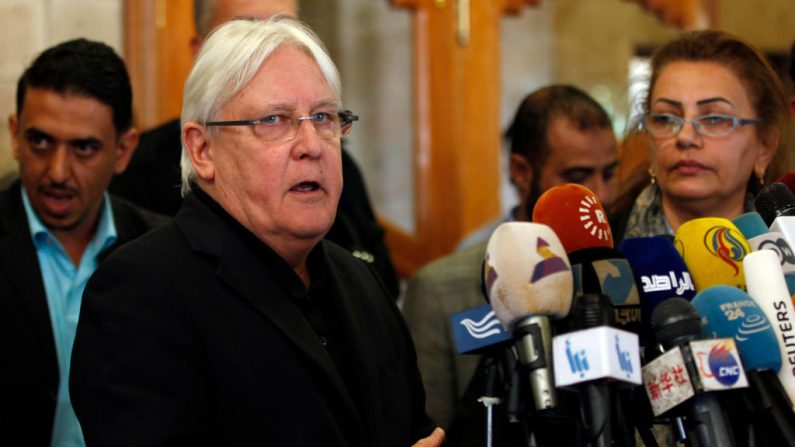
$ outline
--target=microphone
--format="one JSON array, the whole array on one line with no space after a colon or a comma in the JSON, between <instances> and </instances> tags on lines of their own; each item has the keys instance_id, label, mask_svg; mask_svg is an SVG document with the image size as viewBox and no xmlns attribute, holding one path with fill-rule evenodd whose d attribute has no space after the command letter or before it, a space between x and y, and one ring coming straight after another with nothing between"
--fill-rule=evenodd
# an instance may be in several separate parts
<instances>
[{"instance_id":1,"label":"microphone","mask_svg":"<svg viewBox=\"0 0 795 447\"><path fill-rule=\"evenodd\" d=\"M733 222L737 227L746 239L752 251L767 249L774 251L779 258L780 264L785 274L790 274L795 273L795 253L788 242L781 233L773 231L769 231L762 218L758 212L748 212L734 219Z\"/></svg>"},{"instance_id":2,"label":"microphone","mask_svg":"<svg viewBox=\"0 0 795 447\"><path fill-rule=\"evenodd\" d=\"M536 223L508 222L497 227L488 242L483 271L486 294L498 319L506 329L512 331L522 365L528 371L534 406L538 411L554 407L558 404L553 382L550 317L563 318L568 314L571 306L573 284L570 265L562 245L556 234L548 226Z\"/></svg>"},{"instance_id":3,"label":"microphone","mask_svg":"<svg viewBox=\"0 0 795 447\"><path fill-rule=\"evenodd\" d=\"M778 377L790 400L795 402L795 329L795 312L777 255L769 250L762 250L750 254L743 260L748 293L759 306L771 324L776 335L781 357L784 363L779 371Z\"/></svg>"},{"instance_id":4,"label":"microphone","mask_svg":"<svg viewBox=\"0 0 795 447\"><path fill-rule=\"evenodd\" d=\"M736 348L731 339L699 340L701 318L695 308L686 299L672 298L658 305L652 316L652 325L656 341L661 344L666 352L643 368L643 380L654 414L658 416L673 409L673 414L683 418L684 432L678 431L680 439L692 438L700 446L735 446L734 435L716 394L706 391L727 389L743 385L747 386L740 361L736 354Z\"/></svg>"},{"instance_id":5,"label":"microphone","mask_svg":"<svg viewBox=\"0 0 795 447\"><path fill-rule=\"evenodd\" d=\"M569 183L550 188L539 197L533 209L533 222L549 225L558 236L566 252L570 253L583 249L595 247L613 248L613 236L603 206L594 193L587 188L581 185Z\"/></svg>"},{"instance_id":6,"label":"microphone","mask_svg":"<svg viewBox=\"0 0 795 447\"><path fill-rule=\"evenodd\" d=\"M748 243L734 224L729 220L722 218L699 218L684 222L676 232L674 244L689 270L693 279L696 291L702 290L715 285L730 285L745 290L745 279L743 273L743 258L751 251Z\"/></svg>"},{"instance_id":7,"label":"microphone","mask_svg":"<svg viewBox=\"0 0 795 447\"><path fill-rule=\"evenodd\" d=\"M641 309L642 345L652 336L651 329L651 315L654 309L662 302L672 297L677 297L691 300L695 295L695 289L692 278L683 259L676 250L670 236L660 236L629 238L621 242L618 249L627 259L634 274L635 281L639 286L640 303Z\"/></svg>"},{"instance_id":8,"label":"microphone","mask_svg":"<svg viewBox=\"0 0 795 447\"><path fill-rule=\"evenodd\" d=\"M789 217L795 215L795 196L787 186L781 183L773 183L766 186L759 191L755 200L755 207L767 225L772 227L774 221L780 217Z\"/></svg>"},{"instance_id":9,"label":"microphone","mask_svg":"<svg viewBox=\"0 0 795 447\"><path fill-rule=\"evenodd\" d=\"M751 406L752 418L758 430L755 436L768 438L761 444L772 445L795 445L795 414L792 410L792 405L777 377L782 361L775 332L762 310L748 294L730 286L716 286L703 290L691 302L702 316L702 335L715 338L726 337L734 339L751 385L748 395Z\"/></svg>"},{"instance_id":10,"label":"microphone","mask_svg":"<svg viewBox=\"0 0 795 447\"><path fill-rule=\"evenodd\" d=\"M746 238L753 252L763 249L768 249L774 251L779 258L780 264L785 275L785 278L790 296L795 295L795 254L786 238L780 232L772 231L768 231L767 227L759 214L755 212L748 212L732 220Z\"/></svg>"},{"instance_id":11,"label":"microphone","mask_svg":"<svg viewBox=\"0 0 795 447\"><path fill-rule=\"evenodd\" d=\"M640 372L640 355L637 335L611 327L612 319L612 311L609 297L602 294L577 295L570 317L579 330L553 337L553 360L556 384L560 387L573 386L580 391L582 411L586 436L592 446L599 447L608 447L613 445L613 418L616 414L615 408L616 402L612 383L607 379L613 379L639 385L641 381ZM626 427L621 433L627 432Z\"/></svg>"},{"instance_id":12,"label":"microphone","mask_svg":"<svg viewBox=\"0 0 795 447\"><path fill-rule=\"evenodd\" d=\"M756 197L755 202L757 210L772 232L781 234L788 243L790 248L795 246L795 195L784 185L780 183L773 183L763 188ZM795 291L795 278L788 278L791 288L789 289ZM790 271L785 268L785 272Z\"/></svg>"},{"instance_id":13,"label":"microphone","mask_svg":"<svg viewBox=\"0 0 795 447\"><path fill-rule=\"evenodd\" d=\"M587 188L572 183L551 188L541 195L534 208L533 215L534 222L548 225L559 236L568 256L574 279L574 294L602 293L610 297L614 308L614 320L617 327L636 333L640 332L641 313L638 292L630 265L621 253L613 248L612 233L603 208L596 195Z\"/></svg>"}]
</instances>

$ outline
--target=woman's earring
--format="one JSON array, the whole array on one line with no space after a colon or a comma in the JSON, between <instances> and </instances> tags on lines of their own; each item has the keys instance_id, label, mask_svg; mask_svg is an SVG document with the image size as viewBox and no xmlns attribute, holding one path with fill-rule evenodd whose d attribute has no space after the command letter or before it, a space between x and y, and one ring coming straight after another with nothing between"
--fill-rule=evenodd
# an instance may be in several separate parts
<instances>
[{"instance_id":1,"label":"woman's earring","mask_svg":"<svg viewBox=\"0 0 795 447\"><path fill-rule=\"evenodd\" d=\"M760 174L760 172L756 172L756 175L759 181L759 185L762 186L764 186L765 182L764 181L765 172L763 169Z\"/></svg>"},{"instance_id":2,"label":"woman's earring","mask_svg":"<svg viewBox=\"0 0 795 447\"><path fill-rule=\"evenodd\" d=\"M650 183L651 185L655 185L657 181L656 176L654 172L651 167L648 169L648 173L650 177Z\"/></svg>"}]
</instances>

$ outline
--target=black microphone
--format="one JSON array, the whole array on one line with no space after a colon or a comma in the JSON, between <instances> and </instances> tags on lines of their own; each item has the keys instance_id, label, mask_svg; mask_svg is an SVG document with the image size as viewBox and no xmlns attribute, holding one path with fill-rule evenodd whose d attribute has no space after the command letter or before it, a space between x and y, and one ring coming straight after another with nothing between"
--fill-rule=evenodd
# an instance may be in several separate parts
<instances>
[{"instance_id":1,"label":"black microphone","mask_svg":"<svg viewBox=\"0 0 795 447\"><path fill-rule=\"evenodd\" d=\"M684 436L694 446L736 446L735 437L716 393L704 392L690 382L690 377L699 377L699 372L690 343L698 340L701 332L701 318L697 311L689 301L679 298L672 298L659 304L652 313L652 327L655 339L664 349L665 353L644 367L644 382L653 404L660 401L660 388L655 392L653 385L655 381L647 378L655 376L653 371L659 371L659 365L668 365L664 370L672 372L664 386L679 388L670 395L676 397L666 404L674 406L669 414L683 417L685 433L679 432L680 438ZM656 375L661 383L664 372Z\"/></svg>"},{"instance_id":2,"label":"black microphone","mask_svg":"<svg viewBox=\"0 0 795 447\"><path fill-rule=\"evenodd\" d=\"M773 183L762 188L755 199L755 206L758 213L760 214L767 225L771 226L776 219L782 216L795 216L795 194L789 190L787 186L781 183Z\"/></svg>"}]
</instances>

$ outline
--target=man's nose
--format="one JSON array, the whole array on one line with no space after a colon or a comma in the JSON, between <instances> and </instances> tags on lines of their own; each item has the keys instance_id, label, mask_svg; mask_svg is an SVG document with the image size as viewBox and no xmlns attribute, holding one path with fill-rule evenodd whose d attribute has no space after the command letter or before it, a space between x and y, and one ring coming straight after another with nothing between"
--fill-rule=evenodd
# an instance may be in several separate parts
<instances>
[{"instance_id":1,"label":"man's nose","mask_svg":"<svg viewBox=\"0 0 795 447\"><path fill-rule=\"evenodd\" d=\"M611 181L606 179L603 175L596 175L590 185L585 185L588 187L595 193L604 208L608 208L612 203L614 193L613 189L613 185Z\"/></svg>"},{"instance_id":2,"label":"man's nose","mask_svg":"<svg viewBox=\"0 0 795 447\"><path fill-rule=\"evenodd\" d=\"M54 149L49 160L48 173L49 176L52 181L60 183L65 182L71 174L71 167L72 159L69 149L64 145L60 145Z\"/></svg>"}]
</instances>

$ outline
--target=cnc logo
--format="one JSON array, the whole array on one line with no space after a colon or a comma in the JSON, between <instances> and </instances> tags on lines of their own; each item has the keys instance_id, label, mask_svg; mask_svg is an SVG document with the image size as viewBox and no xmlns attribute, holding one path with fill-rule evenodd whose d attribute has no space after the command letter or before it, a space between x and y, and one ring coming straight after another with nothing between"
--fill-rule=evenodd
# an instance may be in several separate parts
<instances>
[{"instance_id":1,"label":"cnc logo","mask_svg":"<svg viewBox=\"0 0 795 447\"><path fill-rule=\"evenodd\" d=\"M565 261L559 256L552 252L550 248L550 244L543 239L539 237L536 244L536 252L543 258L535 267L531 278L530 283L534 283L546 277L555 273L569 271L569 268Z\"/></svg>"},{"instance_id":2,"label":"cnc logo","mask_svg":"<svg viewBox=\"0 0 795 447\"><path fill-rule=\"evenodd\" d=\"M704 236L704 244L709 252L731 267L734 271L735 277L740 271L739 264L747 253L747 251L740 238L730 228L721 226L716 226L709 229Z\"/></svg>"},{"instance_id":3,"label":"cnc logo","mask_svg":"<svg viewBox=\"0 0 795 447\"><path fill-rule=\"evenodd\" d=\"M732 352L732 348L723 343L718 343L713 346L708 355L707 361L708 365L706 369L701 355L698 356L698 361L701 374L705 377L714 378L720 383L725 386L729 386L733 385L738 381L742 374L741 367L735 356Z\"/></svg>"},{"instance_id":4,"label":"cnc logo","mask_svg":"<svg viewBox=\"0 0 795 447\"><path fill-rule=\"evenodd\" d=\"M604 212L595 196L590 195L581 200L579 209L578 210L580 214L579 218L583 225L583 228L593 236L599 240L610 240L612 237L610 227Z\"/></svg>"}]
</instances>

